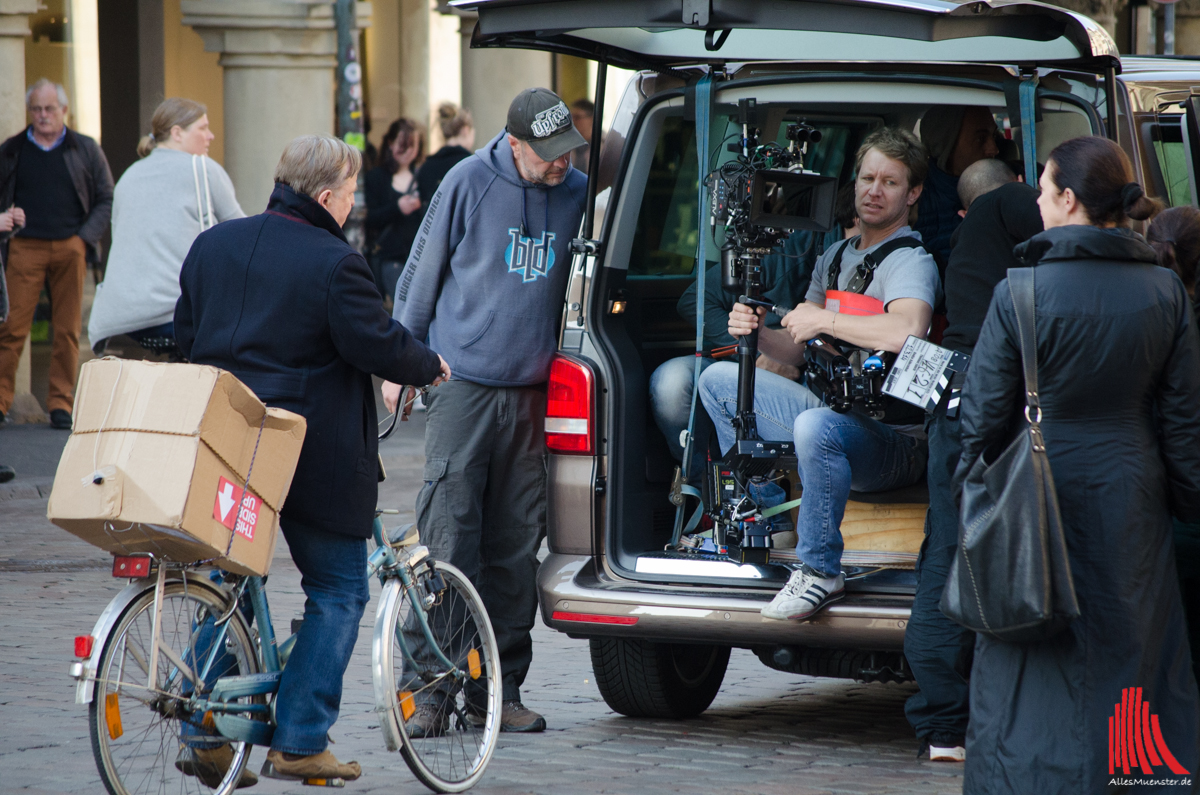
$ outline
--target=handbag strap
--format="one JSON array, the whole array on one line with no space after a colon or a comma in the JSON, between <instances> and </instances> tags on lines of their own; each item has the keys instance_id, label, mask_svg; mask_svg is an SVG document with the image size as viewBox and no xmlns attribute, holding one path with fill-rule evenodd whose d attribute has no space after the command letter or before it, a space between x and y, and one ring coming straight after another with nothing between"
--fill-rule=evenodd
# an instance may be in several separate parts
<instances>
[{"instance_id":1,"label":"handbag strap","mask_svg":"<svg viewBox=\"0 0 1200 795\"><path fill-rule=\"evenodd\" d=\"M1032 425L1037 426L1041 420L1040 402L1038 392L1036 335L1035 286L1034 268L1020 268L1007 270L1008 284L1016 315L1024 372L1026 399L1026 418Z\"/></svg>"}]
</instances>

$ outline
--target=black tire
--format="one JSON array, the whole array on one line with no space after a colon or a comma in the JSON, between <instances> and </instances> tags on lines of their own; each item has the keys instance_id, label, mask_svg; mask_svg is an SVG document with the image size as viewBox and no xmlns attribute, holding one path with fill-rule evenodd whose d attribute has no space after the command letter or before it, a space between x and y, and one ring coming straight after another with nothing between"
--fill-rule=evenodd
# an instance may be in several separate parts
<instances>
[{"instance_id":1,"label":"black tire","mask_svg":"<svg viewBox=\"0 0 1200 795\"><path fill-rule=\"evenodd\" d=\"M457 567L432 559L415 573L417 593L435 595L437 599L423 610L436 650L427 641L409 591L395 578L385 586L373 644L373 656L381 660L373 675L379 707L390 723L392 736L400 738L401 753L415 777L436 793L460 793L474 786L482 777L499 741L502 701L500 656L485 606L477 590ZM403 698L411 705L431 702L439 689L445 701L439 716L446 721L441 731L425 735L411 733L405 721ZM470 680L456 682L450 672L437 658L439 651L461 671L478 666Z\"/></svg>"},{"instance_id":2,"label":"black tire","mask_svg":"<svg viewBox=\"0 0 1200 795\"><path fill-rule=\"evenodd\" d=\"M667 718L679 719L695 717L708 708L719 691L730 658L730 648L725 646L652 643L647 641L604 638L590 639L592 665L598 687L606 703L616 712L632 717Z\"/></svg>"}]
</instances>

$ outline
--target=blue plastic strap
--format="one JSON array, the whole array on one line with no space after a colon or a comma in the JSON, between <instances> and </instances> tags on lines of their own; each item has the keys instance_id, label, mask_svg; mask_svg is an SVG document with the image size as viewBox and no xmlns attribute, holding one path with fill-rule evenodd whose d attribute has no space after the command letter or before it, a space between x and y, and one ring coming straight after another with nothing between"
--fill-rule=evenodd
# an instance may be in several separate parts
<instances>
[{"instance_id":1,"label":"blue plastic strap","mask_svg":"<svg viewBox=\"0 0 1200 795\"><path fill-rule=\"evenodd\" d=\"M1018 89L1019 98L1022 150L1025 167L1025 182L1034 187L1038 186L1036 147L1036 132L1035 128L1036 110L1036 94L1038 82L1037 77L1021 78Z\"/></svg>"},{"instance_id":2,"label":"blue plastic strap","mask_svg":"<svg viewBox=\"0 0 1200 795\"><path fill-rule=\"evenodd\" d=\"M706 183L709 154L709 140L712 91L712 73L700 77L695 89L695 122L698 165L698 198L697 213L698 244L696 264L697 271L696 340L693 385L686 440L683 449L682 473L685 484L690 475L698 386L704 349L704 314L706 298L705 276L707 268L706 245L708 232L706 223L708 219L707 206L708 193ZM683 504L677 510L672 543L677 543L683 529ZM698 522L701 505L687 527L692 530Z\"/></svg>"}]
</instances>

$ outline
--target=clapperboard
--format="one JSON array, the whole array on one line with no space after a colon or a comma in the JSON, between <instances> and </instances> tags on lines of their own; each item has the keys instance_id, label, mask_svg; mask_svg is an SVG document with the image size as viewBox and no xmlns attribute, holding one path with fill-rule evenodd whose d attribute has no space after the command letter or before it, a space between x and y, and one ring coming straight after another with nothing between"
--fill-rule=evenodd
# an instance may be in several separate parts
<instances>
[{"instance_id":1,"label":"clapperboard","mask_svg":"<svg viewBox=\"0 0 1200 795\"><path fill-rule=\"evenodd\" d=\"M883 387L883 393L932 412L937 406L955 374L966 371L971 356L936 345L913 336L909 336L891 368ZM956 405L947 407L948 416L957 412L957 393L951 396Z\"/></svg>"}]
</instances>

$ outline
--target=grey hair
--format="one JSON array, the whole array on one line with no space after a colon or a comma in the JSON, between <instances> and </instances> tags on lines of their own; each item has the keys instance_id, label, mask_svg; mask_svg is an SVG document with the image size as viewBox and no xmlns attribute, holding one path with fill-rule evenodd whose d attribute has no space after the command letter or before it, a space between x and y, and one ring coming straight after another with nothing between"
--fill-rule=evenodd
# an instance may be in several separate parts
<instances>
[{"instance_id":1,"label":"grey hair","mask_svg":"<svg viewBox=\"0 0 1200 795\"><path fill-rule=\"evenodd\" d=\"M69 107L69 103L67 94L63 85L55 83L45 78L40 78L28 88L25 96L27 109L30 106L33 94L40 89L50 86L55 88L59 104L64 107Z\"/></svg>"},{"instance_id":2,"label":"grey hair","mask_svg":"<svg viewBox=\"0 0 1200 795\"><path fill-rule=\"evenodd\" d=\"M296 191L316 200L321 191L337 189L346 179L357 175L361 167L361 156L359 151L339 139L330 136L306 135L295 138L287 144L274 173L275 182L287 184Z\"/></svg>"}]
</instances>

